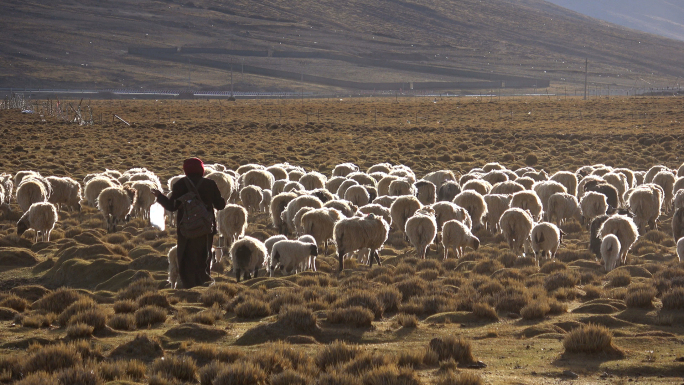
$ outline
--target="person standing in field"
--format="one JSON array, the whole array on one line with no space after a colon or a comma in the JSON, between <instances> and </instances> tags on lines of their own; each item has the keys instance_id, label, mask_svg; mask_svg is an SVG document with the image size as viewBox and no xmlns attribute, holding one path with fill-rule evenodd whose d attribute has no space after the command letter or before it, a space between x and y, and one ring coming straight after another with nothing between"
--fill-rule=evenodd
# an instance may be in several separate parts
<instances>
[{"instance_id":1,"label":"person standing in field","mask_svg":"<svg viewBox=\"0 0 684 385\"><path fill-rule=\"evenodd\" d=\"M172 189L170 197L165 196L161 191L154 189L153 193L158 203L169 211L178 211L177 240L177 250L179 270L179 276L184 289L188 289L212 281L210 274L211 252L213 237L217 232L214 211L223 209L226 203L214 181L203 177L204 171L203 162L197 158L191 158L184 161L183 169L186 176L175 183Z\"/></svg>"}]
</instances>

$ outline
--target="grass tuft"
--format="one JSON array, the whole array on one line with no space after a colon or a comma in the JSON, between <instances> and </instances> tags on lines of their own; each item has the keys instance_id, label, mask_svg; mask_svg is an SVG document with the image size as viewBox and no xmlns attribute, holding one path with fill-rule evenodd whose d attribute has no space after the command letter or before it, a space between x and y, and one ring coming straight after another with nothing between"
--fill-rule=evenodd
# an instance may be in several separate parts
<instances>
[{"instance_id":1,"label":"grass tuft","mask_svg":"<svg viewBox=\"0 0 684 385\"><path fill-rule=\"evenodd\" d=\"M472 351L471 342L460 337L450 336L445 336L432 339L429 344L429 349L437 353L439 361L453 359L457 362L462 363L470 363L474 362Z\"/></svg>"},{"instance_id":2,"label":"grass tuft","mask_svg":"<svg viewBox=\"0 0 684 385\"><path fill-rule=\"evenodd\" d=\"M255 298L250 297L235 307L234 311L239 318L251 319L258 318L262 318L270 315L271 313L268 303L267 303L262 300Z\"/></svg>"},{"instance_id":3,"label":"grass tuft","mask_svg":"<svg viewBox=\"0 0 684 385\"><path fill-rule=\"evenodd\" d=\"M374 318L373 312L371 310L358 306L354 306L346 308L340 308L328 311L327 322L334 324L343 324L356 327L370 327Z\"/></svg>"},{"instance_id":4,"label":"grass tuft","mask_svg":"<svg viewBox=\"0 0 684 385\"><path fill-rule=\"evenodd\" d=\"M487 303L475 303L472 307L472 314L481 319L484 319L498 321L498 316L495 309Z\"/></svg>"},{"instance_id":5,"label":"grass tuft","mask_svg":"<svg viewBox=\"0 0 684 385\"><path fill-rule=\"evenodd\" d=\"M278 320L280 323L301 331L311 331L317 327L317 319L313 311L302 305L291 305L289 306L283 307L278 315Z\"/></svg>"},{"instance_id":6,"label":"grass tuft","mask_svg":"<svg viewBox=\"0 0 684 385\"><path fill-rule=\"evenodd\" d=\"M155 306L147 306L137 310L134 314L136 326L139 328L144 328L148 327L165 322L167 317L167 313L165 309Z\"/></svg>"},{"instance_id":7,"label":"grass tuft","mask_svg":"<svg viewBox=\"0 0 684 385\"><path fill-rule=\"evenodd\" d=\"M566 336L563 342L564 347L566 352L571 353L583 353L587 354L594 353L615 353L620 351L613 345L612 340L613 336L611 331L605 326L590 324L571 330Z\"/></svg>"},{"instance_id":8,"label":"grass tuft","mask_svg":"<svg viewBox=\"0 0 684 385\"><path fill-rule=\"evenodd\" d=\"M150 372L169 379L173 379L188 382L195 382L197 375L197 367L195 362L191 357L183 356L163 356L165 357L158 358L150 365Z\"/></svg>"},{"instance_id":9,"label":"grass tuft","mask_svg":"<svg viewBox=\"0 0 684 385\"><path fill-rule=\"evenodd\" d=\"M93 332L95 328L93 326L83 323L76 323L69 326L66 330L67 337L70 339L78 339L87 338L91 337Z\"/></svg>"}]
</instances>

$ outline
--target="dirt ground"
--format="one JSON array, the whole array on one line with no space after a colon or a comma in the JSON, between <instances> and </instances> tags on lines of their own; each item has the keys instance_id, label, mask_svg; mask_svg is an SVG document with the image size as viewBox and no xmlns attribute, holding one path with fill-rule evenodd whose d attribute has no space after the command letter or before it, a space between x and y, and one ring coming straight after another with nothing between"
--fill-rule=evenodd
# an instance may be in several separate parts
<instances>
[{"instance_id":1,"label":"dirt ground","mask_svg":"<svg viewBox=\"0 0 684 385\"><path fill-rule=\"evenodd\" d=\"M425 262L416 258L415 249L394 230L381 254L383 266L370 268L348 260L339 276L333 247L318 257L318 271L288 276L260 277L236 284L225 259L216 267L214 287L175 290L168 288L166 252L175 244L175 229L155 230L136 217L118 232L107 235L100 212L85 205L80 213L62 210L50 241L34 243L31 229L18 238L15 223L22 214L14 200L0 221L0 382L45 383L124 383L218 383L424 384L669 383L683 382L684 269L676 257L669 212L660 216L658 229L642 235L629 253L628 265L608 274L587 248L589 232L574 219L561 227L567 234L555 261L544 261L539 269L530 258L514 258L501 235L477 230L482 246L459 259L441 260L441 250L432 245ZM164 181L180 173L183 159L193 156L234 169L246 163L272 164L286 162L329 175L336 164L351 161L364 170L380 161L410 166L419 178L429 172L448 168L460 175L494 161L512 170L529 165L550 173L598 163L644 171L659 163L677 171L682 162L684 98L561 99L546 96L534 98L363 98L324 100L287 100L91 101L94 125L81 127L52 116L0 110L0 171L10 173L32 169L44 175L68 175L80 181L89 173L146 166ZM612 340L596 353L570 353L563 344L587 324L601 325ZM266 213L250 214L247 234L262 239L276 233ZM36 111L46 113L50 103L41 100Z\"/></svg>"}]
</instances>

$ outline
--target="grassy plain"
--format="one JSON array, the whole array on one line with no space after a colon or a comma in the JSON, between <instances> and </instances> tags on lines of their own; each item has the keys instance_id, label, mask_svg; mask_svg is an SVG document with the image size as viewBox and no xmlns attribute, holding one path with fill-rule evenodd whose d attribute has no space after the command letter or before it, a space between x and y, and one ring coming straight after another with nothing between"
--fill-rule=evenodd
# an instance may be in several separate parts
<instances>
[{"instance_id":1,"label":"grassy plain","mask_svg":"<svg viewBox=\"0 0 684 385\"><path fill-rule=\"evenodd\" d=\"M174 291L165 286L166 253L175 243L174 230L156 231L135 218L115 234L106 234L100 213L89 206L80 213L62 212L50 242L33 244L30 231L17 238L15 222L21 214L15 203L0 220L0 370L0 381L50 381L96 383L116 380L148 383L203 382L217 374L214 383L266 383L467 384L558 383L579 376L575 383L674 383L684 376L682 337L684 294L681 289L684 270L675 255L669 215L661 216L658 230L645 233L631 250L627 266L608 274L587 250L588 232L573 220L562 227L569 234L555 260L537 267L528 259L514 259L501 236L477 231L483 247L456 260L443 261L433 245L426 261L415 260L415 250L394 231L381 255L383 266L370 269L349 261L338 277L332 249L318 258L319 270L288 277L256 278L236 285L226 260L215 271L216 286ZM385 99L189 101L91 101L95 125L79 126L48 117L9 111L0 112L1 171L13 173L28 169L47 175L68 175L80 180L88 173L145 166L164 180L179 173L183 158L194 156L235 169L242 164L287 162L328 174L337 163L354 162L364 169L380 161L410 165L419 177L432 170L449 169L462 173L496 160L512 170L530 163L551 173L597 163L643 171L658 163L676 169L681 165L683 98L629 98L582 100L571 98L436 99ZM265 212L250 216L247 233L262 239L275 233ZM597 351L577 345L587 335ZM582 329L587 324L604 325L604 329ZM111 120L114 113L133 125Z\"/></svg>"}]
</instances>

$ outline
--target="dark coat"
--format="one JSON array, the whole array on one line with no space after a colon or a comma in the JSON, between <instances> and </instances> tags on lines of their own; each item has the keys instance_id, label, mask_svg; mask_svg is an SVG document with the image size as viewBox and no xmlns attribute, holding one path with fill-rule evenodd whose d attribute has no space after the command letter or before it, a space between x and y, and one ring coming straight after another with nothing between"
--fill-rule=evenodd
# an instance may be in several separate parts
<instances>
[{"instance_id":1,"label":"dark coat","mask_svg":"<svg viewBox=\"0 0 684 385\"><path fill-rule=\"evenodd\" d=\"M179 276L184 288L188 289L205 283L211 280L210 273L211 246L213 242L213 236L216 232L215 218L213 233L204 237L189 239L182 236L177 226ZM185 181L188 177L196 187L202 181L198 188L199 195L213 216L214 210L220 210L224 208L226 203L222 196L215 182L200 175L189 175L174 183L170 198L160 194L156 201L168 211L178 211L177 217L179 222L183 216L183 208L178 198L189 192Z\"/></svg>"}]
</instances>

